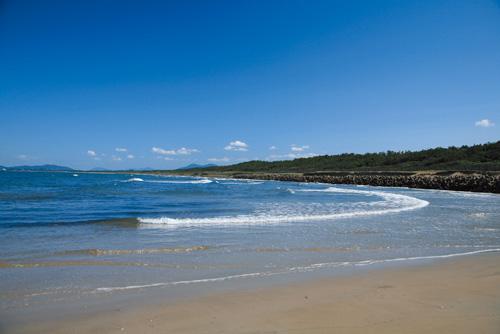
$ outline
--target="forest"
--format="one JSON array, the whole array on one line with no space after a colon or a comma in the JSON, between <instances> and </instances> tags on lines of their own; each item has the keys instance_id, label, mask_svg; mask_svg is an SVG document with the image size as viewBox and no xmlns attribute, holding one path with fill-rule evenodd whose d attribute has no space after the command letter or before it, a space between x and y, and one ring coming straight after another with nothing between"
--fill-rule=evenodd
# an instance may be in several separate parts
<instances>
[{"instance_id":1,"label":"forest","mask_svg":"<svg viewBox=\"0 0 500 334\"><path fill-rule=\"evenodd\" d=\"M433 170L478 171L500 171L500 141L497 142L468 146L426 149L419 151L392 151L361 154L347 153L336 155L326 155L282 161L252 161L226 166L220 166L198 169L200 170L218 172L258 172L281 173L301 173L325 171L410 171Z\"/></svg>"}]
</instances>

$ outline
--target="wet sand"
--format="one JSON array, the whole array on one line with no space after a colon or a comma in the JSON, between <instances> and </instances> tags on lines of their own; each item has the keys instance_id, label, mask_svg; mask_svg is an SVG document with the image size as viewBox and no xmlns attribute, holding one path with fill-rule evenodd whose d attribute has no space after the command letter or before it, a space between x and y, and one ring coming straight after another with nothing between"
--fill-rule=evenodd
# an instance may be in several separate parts
<instances>
[{"instance_id":1,"label":"wet sand","mask_svg":"<svg viewBox=\"0 0 500 334\"><path fill-rule=\"evenodd\" d=\"M431 263L394 268L382 268L355 273L351 276L317 280L247 291L220 293L176 303L144 306L126 310L118 309L48 322L38 322L4 331L19 333L455 333L500 333L500 254L492 253L435 261Z\"/></svg>"}]
</instances>

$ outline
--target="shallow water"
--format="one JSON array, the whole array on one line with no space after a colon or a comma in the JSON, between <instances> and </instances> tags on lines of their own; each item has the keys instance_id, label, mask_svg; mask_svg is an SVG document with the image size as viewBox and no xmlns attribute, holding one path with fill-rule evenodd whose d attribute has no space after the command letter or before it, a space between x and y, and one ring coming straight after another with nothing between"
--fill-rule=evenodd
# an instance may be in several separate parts
<instances>
[{"instance_id":1,"label":"shallow water","mask_svg":"<svg viewBox=\"0 0 500 334\"><path fill-rule=\"evenodd\" d=\"M500 250L500 196L491 194L336 185L293 183L247 180L231 180L120 174L20 173L1 172L0 179L0 301L3 310L13 310L35 304L62 301L103 294L115 294L149 288L175 289L182 285L219 284L240 279L256 280L260 278L319 271L326 268L332 271L346 267L385 263L405 263L412 260Z\"/></svg>"}]
</instances>

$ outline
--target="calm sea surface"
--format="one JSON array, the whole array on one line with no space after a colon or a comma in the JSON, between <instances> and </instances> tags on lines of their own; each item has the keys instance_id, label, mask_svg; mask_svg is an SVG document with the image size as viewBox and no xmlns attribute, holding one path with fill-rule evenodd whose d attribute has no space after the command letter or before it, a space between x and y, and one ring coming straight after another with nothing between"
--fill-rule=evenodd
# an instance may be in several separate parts
<instances>
[{"instance_id":1,"label":"calm sea surface","mask_svg":"<svg viewBox=\"0 0 500 334\"><path fill-rule=\"evenodd\" d=\"M3 310L13 310L48 301L67 300L84 296L118 294L128 291L155 289L168 290L181 286L220 285L239 280L258 280L267 277L282 276L382 263L401 262L500 249L500 195L424 190L246 180L230 180L119 174L27 173L0 172L0 305Z\"/></svg>"}]
</instances>

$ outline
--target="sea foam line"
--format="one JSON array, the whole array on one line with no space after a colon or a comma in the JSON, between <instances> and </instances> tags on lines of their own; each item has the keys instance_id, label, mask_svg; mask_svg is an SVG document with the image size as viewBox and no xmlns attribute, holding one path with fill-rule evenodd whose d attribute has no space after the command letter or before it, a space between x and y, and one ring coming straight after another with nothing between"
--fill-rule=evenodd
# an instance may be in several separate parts
<instances>
[{"instance_id":1,"label":"sea foam line","mask_svg":"<svg viewBox=\"0 0 500 334\"><path fill-rule=\"evenodd\" d=\"M215 225L242 225L297 222L318 221L333 219L378 215L393 213L397 213L422 208L430 204L427 201L404 195L377 191L356 190L331 187L325 189L310 189L296 190L294 191L307 192L351 193L381 197L392 204L398 204L400 207L375 210L344 212L339 212L326 214L310 215L264 215L246 215L228 216L197 218L173 218L169 217L149 218L139 217L138 220L143 227L167 227Z\"/></svg>"},{"instance_id":2,"label":"sea foam line","mask_svg":"<svg viewBox=\"0 0 500 334\"><path fill-rule=\"evenodd\" d=\"M216 282L228 280L237 278L241 278L259 276L265 276L266 273L250 273L246 274L232 275L227 276L212 278L204 279L188 280L168 282L164 282L156 283L141 285L137 285L118 287L103 287L95 289L95 292L110 292L114 291L127 290L147 288L165 286L173 286L178 285L199 283Z\"/></svg>"},{"instance_id":3,"label":"sea foam line","mask_svg":"<svg viewBox=\"0 0 500 334\"><path fill-rule=\"evenodd\" d=\"M203 283L219 282L224 281L241 278L258 277L265 277L296 272L309 272L318 269L352 266L352 267L372 265L375 264L421 260L442 259L463 256L467 256L484 253L500 252L500 248L495 248L493 249L487 249L465 252L440 255L421 256L411 257L404 257L388 259L352 261L324 263L313 264L308 266L291 267L281 271L276 271L258 272L201 279L154 283L150 284L110 287L101 287L94 290L95 293L100 293L148 288Z\"/></svg>"},{"instance_id":4,"label":"sea foam line","mask_svg":"<svg viewBox=\"0 0 500 334\"><path fill-rule=\"evenodd\" d=\"M158 183L179 184L206 184L211 183L214 181L207 179L199 179L186 181L184 180L145 180L141 178L132 178L121 182L137 182L154 183Z\"/></svg>"},{"instance_id":5,"label":"sea foam line","mask_svg":"<svg viewBox=\"0 0 500 334\"><path fill-rule=\"evenodd\" d=\"M143 182L145 181L141 178L130 178L130 179L122 181L123 182Z\"/></svg>"},{"instance_id":6,"label":"sea foam line","mask_svg":"<svg viewBox=\"0 0 500 334\"><path fill-rule=\"evenodd\" d=\"M199 179L195 180L191 180L187 181L181 180L157 180L147 181L145 182L154 183L161 183L180 184L206 184L211 183L214 181L207 179Z\"/></svg>"}]
</instances>

